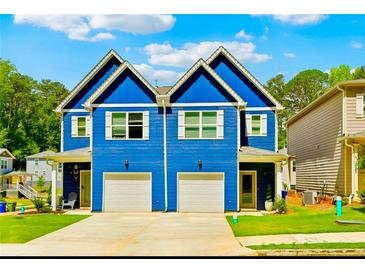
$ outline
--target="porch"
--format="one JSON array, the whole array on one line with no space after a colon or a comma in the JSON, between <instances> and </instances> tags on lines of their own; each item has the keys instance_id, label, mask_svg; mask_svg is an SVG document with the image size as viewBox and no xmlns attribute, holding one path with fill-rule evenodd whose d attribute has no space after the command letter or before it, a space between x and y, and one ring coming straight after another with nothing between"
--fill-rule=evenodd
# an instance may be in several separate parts
<instances>
[{"instance_id":1,"label":"porch","mask_svg":"<svg viewBox=\"0 0 365 274\"><path fill-rule=\"evenodd\" d=\"M91 151L89 147L85 148L77 149L61 152L50 154L45 157L52 167L52 210L56 210L57 204L57 166L60 162L63 166L63 198L66 200L70 192L75 192L77 195L76 208L89 208L91 204Z\"/></svg>"},{"instance_id":2,"label":"porch","mask_svg":"<svg viewBox=\"0 0 365 274\"><path fill-rule=\"evenodd\" d=\"M276 152L252 147L245 146L240 148L239 153L239 188L238 197L240 210L254 209L261 210L265 210L266 193L270 192L269 188L271 188L271 196L273 202L276 197L281 197L281 191L283 190L282 179L282 166L287 164L289 155Z\"/></svg>"}]
</instances>

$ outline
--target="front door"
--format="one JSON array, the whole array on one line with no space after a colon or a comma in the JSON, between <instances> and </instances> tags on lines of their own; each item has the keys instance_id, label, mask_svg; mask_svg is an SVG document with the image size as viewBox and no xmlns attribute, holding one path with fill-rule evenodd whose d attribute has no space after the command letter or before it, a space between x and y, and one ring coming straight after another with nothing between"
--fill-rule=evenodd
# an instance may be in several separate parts
<instances>
[{"instance_id":1,"label":"front door","mask_svg":"<svg viewBox=\"0 0 365 274\"><path fill-rule=\"evenodd\" d=\"M90 171L81 171L81 188L80 195L81 207L89 207L90 205L91 192L90 189L91 176Z\"/></svg>"},{"instance_id":2,"label":"front door","mask_svg":"<svg viewBox=\"0 0 365 274\"><path fill-rule=\"evenodd\" d=\"M254 171L243 171L241 172L240 173L240 208L255 208L256 206L256 172Z\"/></svg>"}]
</instances>

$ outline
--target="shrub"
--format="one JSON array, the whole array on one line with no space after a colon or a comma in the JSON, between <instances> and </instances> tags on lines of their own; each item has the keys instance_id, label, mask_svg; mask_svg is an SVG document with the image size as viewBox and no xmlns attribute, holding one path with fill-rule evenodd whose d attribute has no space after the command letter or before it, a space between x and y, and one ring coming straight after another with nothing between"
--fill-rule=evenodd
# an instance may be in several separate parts
<instances>
[{"instance_id":1,"label":"shrub","mask_svg":"<svg viewBox=\"0 0 365 274\"><path fill-rule=\"evenodd\" d=\"M44 201L40 198L36 198L32 200L32 202L34 205L38 213L40 212L41 208L45 207L44 206Z\"/></svg>"},{"instance_id":2,"label":"shrub","mask_svg":"<svg viewBox=\"0 0 365 274\"><path fill-rule=\"evenodd\" d=\"M52 197L52 187L50 184L47 190L47 194L48 194L46 201L49 205L51 205Z\"/></svg>"},{"instance_id":3,"label":"shrub","mask_svg":"<svg viewBox=\"0 0 365 274\"><path fill-rule=\"evenodd\" d=\"M364 201L365 203L365 190L364 190L360 192L359 193L359 197L363 203Z\"/></svg>"},{"instance_id":4,"label":"shrub","mask_svg":"<svg viewBox=\"0 0 365 274\"><path fill-rule=\"evenodd\" d=\"M40 208L40 212L44 213L48 213L52 211L51 207L47 206L42 206L44 207Z\"/></svg>"},{"instance_id":5,"label":"shrub","mask_svg":"<svg viewBox=\"0 0 365 274\"><path fill-rule=\"evenodd\" d=\"M272 189L270 184L268 184L266 192L266 197L265 201L272 202Z\"/></svg>"},{"instance_id":6,"label":"shrub","mask_svg":"<svg viewBox=\"0 0 365 274\"><path fill-rule=\"evenodd\" d=\"M287 207L286 200L282 198L277 198L274 204L274 209L280 214L287 213Z\"/></svg>"},{"instance_id":7,"label":"shrub","mask_svg":"<svg viewBox=\"0 0 365 274\"><path fill-rule=\"evenodd\" d=\"M39 176L39 177L36 184L37 184L38 190L39 188L40 192L43 192L43 188L45 184L45 180L43 176Z\"/></svg>"},{"instance_id":8,"label":"shrub","mask_svg":"<svg viewBox=\"0 0 365 274\"><path fill-rule=\"evenodd\" d=\"M288 184L285 182L282 183L283 189L285 191L289 190L288 189Z\"/></svg>"}]
</instances>

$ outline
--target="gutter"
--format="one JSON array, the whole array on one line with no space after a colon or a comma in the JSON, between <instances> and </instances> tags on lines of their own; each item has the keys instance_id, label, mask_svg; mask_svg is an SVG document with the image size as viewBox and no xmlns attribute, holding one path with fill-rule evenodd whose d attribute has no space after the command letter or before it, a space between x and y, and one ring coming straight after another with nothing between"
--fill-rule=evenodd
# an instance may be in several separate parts
<instances>
[{"instance_id":1,"label":"gutter","mask_svg":"<svg viewBox=\"0 0 365 274\"><path fill-rule=\"evenodd\" d=\"M164 145L164 184L165 204L165 208L164 212L167 212L168 210L168 202L167 183L167 152L166 127L167 127L166 122L166 103L165 99L162 99L163 115L163 135L164 141L163 139Z\"/></svg>"}]
</instances>

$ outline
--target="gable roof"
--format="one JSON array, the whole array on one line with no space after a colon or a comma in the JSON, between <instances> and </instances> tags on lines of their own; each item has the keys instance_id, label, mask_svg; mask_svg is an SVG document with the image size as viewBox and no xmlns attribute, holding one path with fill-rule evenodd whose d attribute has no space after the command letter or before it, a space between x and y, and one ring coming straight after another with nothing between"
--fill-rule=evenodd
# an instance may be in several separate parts
<instances>
[{"instance_id":1,"label":"gable roof","mask_svg":"<svg viewBox=\"0 0 365 274\"><path fill-rule=\"evenodd\" d=\"M0 148L0 155L4 152L6 152L10 158L15 159L15 158L9 150L5 148Z\"/></svg>"},{"instance_id":2,"label":"gable roof","mask_svg":"<svg viewBox=\"0 0 365 274\"><path fill-rule=\"evenodd\" d=\"M222 46L220 46L206 61L209 66L221 53L248 79L249 79L254 86L266 96L279 110L284 108L265 88L244 66L230 53Z\"/></svg>"},{"instance_id":3,"label":"gable roof","mask_svg":"<svg viewBox=\"0 0 365 274\"><path fill-rule=\"evenodd\" d=\"M50 150L46 150L48 151L45 151L31 155L30 155L24 158L27 158L25 159L38 158L45 158L46 156L54 154L55 152Z\"/></svg>"},{"instance_id":4,"label":"gable roof","mask_svg":"<svg viewBox=\"0 0 365 274\"><path fill-rule=\"evenodd\" d=\"M165 95L171 97L175 91L177 91L200 67L204 68L208 73L211 76L233 97L239 104L240 105L246 105L246 103L229 85L211 68L203 59L199 59L178 81L176 83Z\"/></svg>"},{"instance_id":5,"label":"gable roof","mask_svg":"<svg viewBox=\"0 0 365 274\"><path fill-rule=\"evenodd\" d=\"M89 108L94 101L112 84L115 80L120 75L127 69L128 69L146 86L156 97L160 96L160 95L152 85L127 61L124 61L122 65L118 67L118 69L108 77L102 85L86 100L84 104L85 108Z\"/></svg>"},{"instance_id":6,"label":"gable roof","mask_svg":"<svg viewBox=\"0 0 365 274\"><path fill-rule=\"evenodd\" d=\"M96 74L109 60L113 57L117 58L122 64L124 61L115 50L110 50L96 65L74 88L69 94L60 104L55 110L57 112L62 112L62 110L78 93Z\"/></svg>"}]
</instances>

